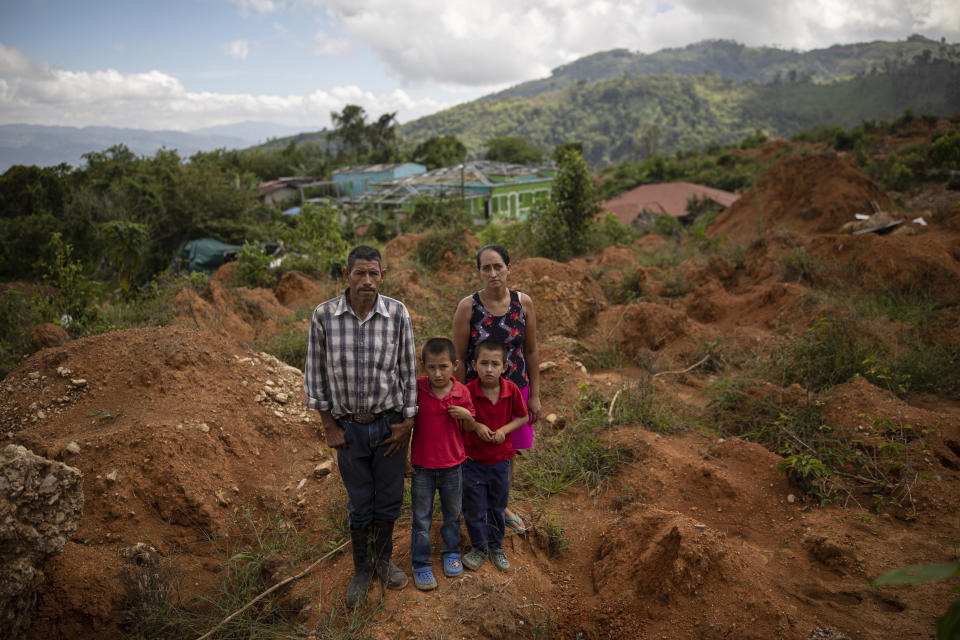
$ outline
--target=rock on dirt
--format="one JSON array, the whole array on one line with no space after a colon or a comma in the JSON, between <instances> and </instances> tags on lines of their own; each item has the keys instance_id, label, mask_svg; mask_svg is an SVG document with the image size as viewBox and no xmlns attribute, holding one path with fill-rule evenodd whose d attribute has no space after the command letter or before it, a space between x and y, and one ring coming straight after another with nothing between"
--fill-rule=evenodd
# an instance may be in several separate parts
<instances>
[{"instance_id":1,"label":"rock on dirt","mask_svg":"<svg viewBox=\"0 0 960 640\"><path fill-rule=\"evenodd\" d=\"M60 326L52 323L43 323L35 326L31 333L31 339L38 349L61 345L70 341L71 339L67 331Z\"/></svg>"},{"instance_id":2,"label":"rock on dirt","mask_svg":"<svg viewBox=\"0 0 960 640\"><path fill-rule=\"evenodd\" d=\"M10 639L25 638L30 625L45 562L51 557L61 552L69 538L77 528L83 510L82 476L78 470L61 463L43 458L20 446L8 445L0 456L0 580L0 626L5 630L4 637Z\"/></svg>"}]
</instances>

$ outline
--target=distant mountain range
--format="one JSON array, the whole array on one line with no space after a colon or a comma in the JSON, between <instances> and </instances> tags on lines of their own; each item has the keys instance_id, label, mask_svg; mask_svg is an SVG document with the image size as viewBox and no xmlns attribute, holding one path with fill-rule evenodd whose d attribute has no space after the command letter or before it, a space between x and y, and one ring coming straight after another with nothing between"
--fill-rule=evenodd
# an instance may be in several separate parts
<instances>
[{"instance_id":1,"label":"distant mountain range","mask_svg":"<svg viewBox=\"0 0 960 640\"><path fill-rule=\"evenodd\" d=\"M855 127L864 120L893 119L909 109L918 114L949 116L960 111L960 46L913 35L905 41L841 45L802 53L767 47L749 47L730 41L708 41L646 55L622 50L596 53L555 69L548 78L522 83L506 90L402 125L400 133L414 144L438 135L455 135L473 156L482 153L483 142L498 136L519 136L546 150L568 141L582 142L588 163L597 166L642 159L648 155L706 148L711 145L736 143L760 129L765 135L786 137L819 126Z\"/></svg>"},{"instance_id":2,"label":"distant mountain range","mask_svg":"<svg viewBox=\"0 0 960 640\"><path fill-rule=\"evenodd\" d=\"M402 125L399 134L414 144L438 135L454 135L465 144L471 157L479 157L485 141L498 136L523 136L546 151L566 141L582 141L587 159L594 166L644 158L649 153L663 154L737 142L759 129L767 135L785 136L817 126L853 127L865 119L891 119L910 109L916 113L949 116L960 111L960 45L913 35L903 41L850 44L803 52L767 47L749 47L727 40L711 40L645 55L620 49L589 55L555 69L548 78L531 81ZM122 143L139 155L152 155L161 147L175 149L185 158L200 150L249 147L270 139L262 148L281 148L292 142L327 147L326 131L305 132L267 123L248 122L184 132L87 127L83 128L28 125L0 125L0 172L14 164L80 164L82 154Z\"/></svg>"},{"instance_id":3,"label":"distant mountain range","mask_svg":"<svg viewBox=\"0 0 960 640\"><path fill-rule=\"evenodd\" d=\"M273 137L290 135L297 132L298 128L261 122L245 122L235 124L202 128L188 132L169 130L149 130L107 127L78 127L19 124L0 125L0 173L15 164L49 166L65 163L79 167L84 153L103 150L118 144L125 144L134 154L152 156L159 148L176 149L181 157L188 157L199 151L205 151L221 148L243 148L263 142Z\"/></svg>"}]
</instances>

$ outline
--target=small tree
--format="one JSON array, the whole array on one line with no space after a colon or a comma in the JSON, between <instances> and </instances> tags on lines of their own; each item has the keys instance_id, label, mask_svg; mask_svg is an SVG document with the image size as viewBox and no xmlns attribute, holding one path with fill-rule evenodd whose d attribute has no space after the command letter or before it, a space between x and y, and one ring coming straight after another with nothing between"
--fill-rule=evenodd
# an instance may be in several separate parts
<instances>
[{"instance_id":1,"label":"small tree","mask_svg":"<svg viewBox=\"0 0 960 640\"><path fill-rule=\"evenodd\" d=\"M538 241L538 252L544 256L559 260L564 260L586 249L585 237L593 217L599 210L595 187L583 157L574 147L559 147L556 154L558 168L549 199L534 208L532 219Z\"/></svg>"}]
</instances>

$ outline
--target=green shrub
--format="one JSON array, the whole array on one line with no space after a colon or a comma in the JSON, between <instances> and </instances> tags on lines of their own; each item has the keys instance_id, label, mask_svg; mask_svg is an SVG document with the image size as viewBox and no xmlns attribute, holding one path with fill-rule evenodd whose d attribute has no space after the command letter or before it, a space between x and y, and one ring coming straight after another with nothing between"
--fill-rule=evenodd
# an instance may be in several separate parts
<instances>
[{"instance_id":1,"label":"green shrub","mask_svg":"<svg viewBox=\"0 0 960 640\"><path fill-rule=\"evenodd\" d=\"M302 370L305 366L309 329L305 326L289 326L265 340L259 340L255 342L252 348L256 351L269 353L285 363Z\"/></svg>"},{"instance_id":2,"label":"green shrub","mask_svg":"<svg viewBox=\"0 0 960 640\"><path fill-rule=\"evenodd\" d=\"M769 372L771 380L784 386L797 383L812 391L820 391L844 382L866 370L865 362L869 357L884 353L883 346L864 337L848 322L837 318L819 320L801 336L785 344L775 356Z\"/></svg>"},{"instance_id":3,"label":"green shrub","mask_svg":"<svg viewBox=\"0 0 960 640\"><path fill-rule=\"evenodd\" d=\"M263 247L257 244L245 242L237 255L237 277L240 284L249 287L260 287L273 285L275 279L270 272L270 265L271 259Z\"/></svg>"},{"instance_id":4,"label":"green shrub","mask_svg":"<svg viewBox=\"0 0 960 640\"><path fill-rule=\"evenodd\" d=\"M936 138L930 146L928 152L928 156L931 162L935 167L946 170L955 169L960 169L960 134L955 129L950 131Z\"/></svg>"},{"instance_id":5,"label":"green shrub","mask_svg":"<svg viewBox=\"0 0 960 640\"><path fill-rule=\"evenodd\" d=\"M456 197L452 198L436 198L428 196L419 196L413 202L413 210L400 224L401 228L405 233L432 230L463 230L472 227L471 215L464 205L463 201Z\"/></svg>"},{"instance_id":6,"label":"green shrub","mask_svg":"<svg viewBox=\"0 0 960 640\"><path fill-rule=\"evenodd\" d=\"M667 238L672 238L681 230L681 222L676 218L668 214L658 214L654 219L654 229L657 234Z\"/></svg>"},{"instance_id":7,"label":"green shrub","mask_svg":"<svg viewBox=\"0 0 960 640\"><path fill-rule=\"evenodd\" d=\"M757 128L754 133L744 138L740 144L740 148L744 150L757 147L759 146L768 140L768 136L764 132Z\"/></svg>"},{"instance_id":8,"label":"green shrub","mask_svg":"<svg viewBox=\"0 0 960 640\"><path fill-rule=\"evenodd\" d=\"M901 354L884 358L886 373L892 382L891 390L900 395L922 392L928 392L960 400L960 344L943 344L918 340L908 349L904 350ZM882 379L868 370L865 376L877 385Z\"/></svg>"},{"instance_id":9,"label":"green shrub","mask_svg":"<svg viewBox=\"0 0 960 640\"><path fill-rule=\"evenodd\" d=\"M791 281L812 283L816 281L822 268L818 261L812 256L809 255L803 247L793 247L790 252L782 258L781 267L781 272L782 276L785 281Z\"/></svg>"},{"instance_id":10,"label":"green shrub","mask_svg":"<svg viewBox=\"0 0 960 640\"><path fill-rule=\"evenodd\" d=\"M417 246L414 254L417 261L420 265L429 270L434 270L439 267L444 257L449 251L457 261L468 258L468 253L465 242L463 230L449 230L441 229L429 233Z\"/></svg>"}]
</instances>

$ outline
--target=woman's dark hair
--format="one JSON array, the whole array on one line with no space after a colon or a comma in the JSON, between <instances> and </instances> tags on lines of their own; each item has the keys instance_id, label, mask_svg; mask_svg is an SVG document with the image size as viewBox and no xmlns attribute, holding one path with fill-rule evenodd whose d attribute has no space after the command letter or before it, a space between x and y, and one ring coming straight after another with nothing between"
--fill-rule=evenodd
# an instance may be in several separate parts
<instances>
[{"instance_id":1,"label":"woman's dark hair","mask_svg":"<svg viewBox=\"0 0 960 640\"><path fill-rule=\"evenodd\" d=\"M476 256L477 268L480 269L480 257L484 251L491 250L498 253L506 266L510 266L510 261L509 254L505 248L497 244L488 244L482 247L481 247Z\"/></svg>"}]
</instances>

